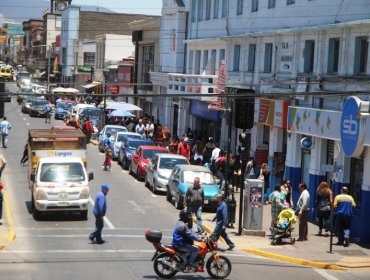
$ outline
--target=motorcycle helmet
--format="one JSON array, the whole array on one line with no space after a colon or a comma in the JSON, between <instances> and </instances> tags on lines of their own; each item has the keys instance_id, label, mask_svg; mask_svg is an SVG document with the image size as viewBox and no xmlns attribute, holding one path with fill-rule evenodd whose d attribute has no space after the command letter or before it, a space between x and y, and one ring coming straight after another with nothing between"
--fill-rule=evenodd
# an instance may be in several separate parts
<instances>
[{"instance_id":1,"label":"motorcycle helmet","mask_svg":"<svg viewBox=\"0 0 370 280\"><path fill-rule=\"evenodd\" d=\"M192 220L192 216L191 212L186 209L184 209L180 211L179 215L179 219L184 222L187 223Z\"/></svg>"}]
</instances>

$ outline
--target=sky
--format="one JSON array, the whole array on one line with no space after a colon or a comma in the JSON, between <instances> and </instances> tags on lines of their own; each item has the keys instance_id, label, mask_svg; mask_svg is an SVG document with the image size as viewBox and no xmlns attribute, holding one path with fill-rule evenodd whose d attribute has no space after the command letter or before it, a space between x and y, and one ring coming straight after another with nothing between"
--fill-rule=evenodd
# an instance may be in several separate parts
<instances>
[{"instance_id":1,"label":"sky","mask_svg":"<svg viewBox=\"0 0 370 280\"><path fill-rule=\"evenodd\" d=\"M79 5L92 5L104 7L112 10L119 13L126 13L147 14L160 15L162 6L162 0L72 0L72 4Z\"/></svg>"}]
</instances>

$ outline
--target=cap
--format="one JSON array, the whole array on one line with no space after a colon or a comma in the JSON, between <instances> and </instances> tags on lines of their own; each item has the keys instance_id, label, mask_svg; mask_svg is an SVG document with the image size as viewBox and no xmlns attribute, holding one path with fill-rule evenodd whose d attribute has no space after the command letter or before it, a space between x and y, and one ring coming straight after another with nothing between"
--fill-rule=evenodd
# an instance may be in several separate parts
<instances>
[{"instance_id":1,"label":"cap","mask_svg":"<svg viewBox=\"0 0 370 280\"><path fill-rule=\"evenodd\" d=\"M188 138L186 137L184 138L183 139L184 142L188 142Z\"/></svg>"},{"instance_id":2,"label":"cap","mask_svg":"<svg viewBox=\"0 0 370 280\"><path fill-rule=\"evenodd\" d=\"M104 184L100 186L102 187L100 188L105 189L110 189L110 186L108 184Z\"/></svg>"}]
</instances>

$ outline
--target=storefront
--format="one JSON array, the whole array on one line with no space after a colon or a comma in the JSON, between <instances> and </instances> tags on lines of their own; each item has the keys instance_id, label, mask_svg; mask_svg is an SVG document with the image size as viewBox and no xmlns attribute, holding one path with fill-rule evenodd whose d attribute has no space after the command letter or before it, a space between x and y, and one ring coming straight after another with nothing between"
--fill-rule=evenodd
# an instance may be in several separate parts
<instances>
[{"instance_id":1,"label":"storefront","mask_svg":"<svg viewBox=\"0 0 370 280\"><path fill-rule=\"evenodd\" d=\"M298 188L300 182L306 182L311 197L309 218L315 219L314 206L317 186L323 181L329 182L335 195L339 194L342 186L347 186L357 205L354 211L354 216L352 224L352 237L364 242L370 242L370 224L366 222L370 208L370 175L363 172L370 169L370 119L357 119L358 109L352 107L349 119L345 114L350 114L344 112L290 106L288 112L288 140L285 177L291 180L293 189L293 199L295 204L300 194ZM343 125L348 119L351 121L356 120L357 124ZM346 138L344 134L348 131L350 136ZM353 151L349 153L346 149Z\"/></svg>"}]
</instances>

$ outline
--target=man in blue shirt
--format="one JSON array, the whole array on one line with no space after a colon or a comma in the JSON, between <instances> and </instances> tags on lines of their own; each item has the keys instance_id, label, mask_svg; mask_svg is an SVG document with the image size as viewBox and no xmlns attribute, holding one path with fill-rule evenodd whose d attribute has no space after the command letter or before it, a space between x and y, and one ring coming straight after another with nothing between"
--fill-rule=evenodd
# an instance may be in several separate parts
<instances>
[{"instance_id":1,"label":"man in blue shirt","mask_svg":"<svg viewBox=\"0 0 370 280\"><path fill-rule=\"evenodd\" d=\"M93 210L93 214L94 214L96 219L95 226L96 224L96 229L89 236L89 238L92 243L101 244L105 243L101 236L102 230L104 226L104 220L103 220L106 213L107 207L106 196L110 188L111 187L107 184L102 184L101 189L97 194ZM96 238L96 243L95 241Z\"/></svg>"},{"instance_id":2,"label":"man in blue shirt","mask_svg":"<svg viewBox=\"0 0 370 280\"><path fill-rule=\"evenodd\" d=\"M223 198L221 194L218 194L216 197L218 204L216 215L213 219L212 221L216 221L216 227L215 227L211 237L217 241L218 241L219 237L221 236L225 241L229 247L228 250L233 250L231 249L235 248L235 244L231 241L226 232L227 220L228 220L227 215L227 206L225 202L224 203Z\"/></svg>"},{"instance_id":3,"label":"man in blue shirt","mask_svg":"<svg viewBox=\"0 0 370 280\"><path fill-rule=\"evenodd\" d=\"M46 124L49 120L49 124L51 121L51 115L52 107L50 103L50 100L45 106L46 113L45 118L45 122Z\"/></svg>"},{"instance_id":4,"label":"man in blue shirt","mask_svg":"<svg viewBox=\"0 0 370 280\"><path fill-rule=\"evenodd\" d=\"M7 121L7 117L4 117L2 122L0 124L1 134L2 138L2 142L3 148L5 148L7 147L7 143L8 139L7 139L9 132L9 131L12 127L10 123Z\"/></svg>"}]
</instances>

